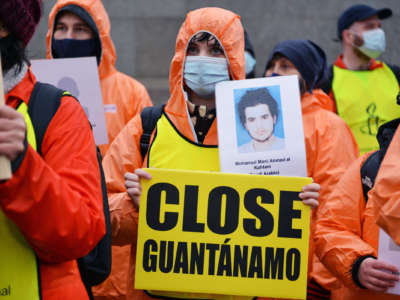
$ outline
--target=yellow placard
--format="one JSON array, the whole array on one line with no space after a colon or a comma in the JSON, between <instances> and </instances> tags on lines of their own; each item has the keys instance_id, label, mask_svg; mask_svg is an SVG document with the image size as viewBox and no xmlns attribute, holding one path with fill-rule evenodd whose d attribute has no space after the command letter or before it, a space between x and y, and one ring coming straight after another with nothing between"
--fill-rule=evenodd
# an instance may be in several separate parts
<instances>
[{"instance_id":1,"label":"yellow placard","mask_svg":"<svg viewBox=\"0 0 400 300\"><path fill-rule=\"evenodd\" d=\"M212 172L183 171L159 169L146 169L152 176L152 180L143 180L139 217L135 282L135 288L148 290L157 295L163 295L162 291L173 291L177 292L306 299L310 213L310 209L300 201L298 194L303 186L312 182L310 178L232 174Z\"/></svg>"}]
</instances>

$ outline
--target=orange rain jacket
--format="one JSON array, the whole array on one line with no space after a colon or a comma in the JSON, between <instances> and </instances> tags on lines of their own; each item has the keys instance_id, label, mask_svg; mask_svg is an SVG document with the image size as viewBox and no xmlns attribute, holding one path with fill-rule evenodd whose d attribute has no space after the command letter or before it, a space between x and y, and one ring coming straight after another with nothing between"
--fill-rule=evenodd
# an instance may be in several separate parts
<instances>
[{"instance_id":1,"label":"orange rain jacket","mask_svg":"<svg viewBox=\"0 0 400 300\"><path fill-rule=\"evenodd\" d=\"M47 58L52 58L51 47L51 41L53 34L54 22L58 12L61 8L70 5L76 5L86 10L92 18L96 25L100 36L102 50L99 68L100 83L102 91L103 102L105 110L105 117L108 134L109 144L100 146L101 151L104 156L110 144L130 119L142 111L144 107L153 105L146 89L141 83L130 77L118 71L115 67L116 57L116 53L114 45L110 35L110 20L101 0L58 0L49 15L49 27L46 38L47 46Z\"/></svg>"},{"instance_id":2,"label":"orange rain jacket","mask_svg":"<svg viewBox=\"0 0 400 300\"><path fill-rule=\"evenodd\" d=\"M304 134L306 149L308 176L313 178L314 182L319 183L321 187L319 200L320 204L326 202L329 195L333 192L335 184L339 181L340 177L351 163L357 158L359 154L356 142L347 124L339 117L335 114L325 109L325 104L330 99L325 93L318 89L313 91L313 94L305 93L301 99ZM312 262L309 266L309 270L310 276L326 289L330 290L338 288L340 285L334 276L326 270L319 260L314 254L314 245L312 237L314 233L319 208L312 211L309 252L313 257Z\"/></svg>"},{"instance_id":3,"label":"orange rain jacket","mask_svg":"<svg viewBox=\"0 0 400 300\"><path fill-rule=\"evenodd\" d=\"M388 294L374 292L366 289L362 289L355 284L352 278L352 266L358 257L370 255L377 257L377 253L379 240L379 227L376 225L373 210L373 204L370 198L367 203L363 194L360 170L362 165L372 152L362 156L352 163L341 178L334 191L325 202L321 203L315 237L316 252L323 263L346 285L331 299L356 300L361 299L366 300L379 299L381 300L400 299L400 297Z\"/></svg>"},{"instance_id":4,"label":"orange rain jacket","mask_svg":"<svg viewBox=\"0 0 400 300\"><path fill-rule=\"evenodd\" d=\"M99 171L93 135L85 113L77 101L65 95L61 100L60 106L48 127L42 143L42 157L28 145L21 164L10 180L0 183L0 206L3 211L18 227L39 258L40 280L42 296L42 300L55 300L59 299L84 300L89 299L78 270L76 259L85 255L95 246L105 233L105 227ZM22 100L28 105L36 80L30 69L21 82L6 95L6 104L15 108Z\"/></svg>"},{"instance_id":5,"label":"orange rain jacket","mask_svg":"<svg viewBox=\"0 0 400 300\"><path fill-rule=\"evenodd\" d=\"M302 98L303 116L309 175L322 185L320 200L323 201L332 190L334 185L346 168L358 155L357 145L347 125L337 116L323 108L322 99L328 97L318 90L313 95L307 94ZM200 30L206 30L216 35L221 42L227 54L233 79L244 79L243 46L240 37L242 29L238 21L238 17L229 12L215 8L190 12L178 35L176 47L176 52L171 65L170 78L170 88L171 96L165 108L168 115L178 130L187 138L194 141L193 133L190 125L182 85L182 72L186 46L192 35ZM145 164L141 158L139 140L142 133L141 120L139 115L127 125L111 146L103 162L109 194L111 215L113 231L113 242L122 245L132 243L130 280L129 281L128 299L151 299L141 291L133 290L134 265L136 253L137 223L137 211L126 192L124 185L124 172L131 172ZM216 122L214 122L206 136L204 143L210 145L218 144ZM316 263L314 267L314 276L320 284L333 285L331 276L319 276L318 271L322 268L321 264ZM310 254L314 253L310 244Z\"/></svg>"},{"instance_id":6,"label":"orange rain jacket","mask_svg":"<svg viewBox=\"0 0 400 300\"><path fill-rule=\"evenodd\" d=\"M304 136L305 140L307 162L308 176L313 178L313 181L321 185L319 200L320 204L327 202L328 197L334 190L335 185L349 165L358 157L358 147L354 138L349 128L342 119L332 112L327 110L326 103L329 103L329 96L325 94L321 89L315 89L312 94L307 92L301 98ZM310 234L309 253L309 279L313 279L327 290L339 289L341 285L338 281L322 264L314 252L314 243L313 239L319 208L312 210ZM261 300L268 298L257 298Z\"/></svg>"},{"instance_id":7,"label":"orange rain jacket","mask_svg":"<svg viewBox=\"0 0 400 300\"><path fill-rule=\"evenodd\" d=\"M49 15L49 29L46 37L47 45L47 58L51 58L51 39L53 35L54 22L58 12L62 7L73 4L81 7L89 13L96 25L100 35L102 54L99 67L100 85L101 85L103 102L105 110L105 117L108 134L109 144L100 146L103 157L111 143L129 120L142 111L144 107L153 105L146 89L140 82L118 71L115 67L116 57L116 53L114 45L110 35L110 20L101 0L58 0ZM126 291L126 284L128 273L128 267L125 261L128 261L130 253L130 246L112 248L112 270L109 278L99 286L93 289L94 296L103 296L107 299L124 299Z\"/></svg>"},{"instance_id":8,"label":"orange rain jacket","mask_svg":"<svg viewBox=\"0 0 400 300\"><path fill-rule=\"evenodd\" d=\"M377 175L373 189L369 193L369 198L373 206L373 211L377 224L387 232L398 245L400 245L400 183L399 175L400 147L400 131L397 129L380 167L379 171Z\"/></svg>"},{"instance_id":9,"label":"orange rain jacket","mask_svg":"<svg viewBox=\"0 0 400 300\"><path fill-rule=\"evenodd\" d=\"M218 8L206 8L190 12L179 31L176 43L176 52L173 58L170 69L170 91L171 95L165 107L165 111L169 118L174 124L178 131L188 139L195 142L194 133L191 128L183 88L183 67L186 49L188 43L193 35L200 31L207 31L215 35L221 43L226 52L232 79L236 80L245 78L244 58L244 35L239 16L229 11ZM140 116L136 116L121 132L111 145L103 161L109 195L111 218L113 233L113 243L120 245L132 244L129 280L128 286L127 299L153 299L140 290L134 290L134 265L136 253L137 225L138 212L129 197L124 186L124 172L131 172L145 165L141 157L139 143L140 137L143 131ZM204 140L205 145L218 145L216 120L215 119Z\"/></svg>"}]
</instances>

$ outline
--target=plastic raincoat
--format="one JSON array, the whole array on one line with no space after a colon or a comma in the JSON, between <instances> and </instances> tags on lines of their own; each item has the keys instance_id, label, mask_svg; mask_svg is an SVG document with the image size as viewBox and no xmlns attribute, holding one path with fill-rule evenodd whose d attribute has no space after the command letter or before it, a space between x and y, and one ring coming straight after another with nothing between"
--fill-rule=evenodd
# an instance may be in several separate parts
<instances>
[{"instance_id":1,"label":"plastic raincoat","mask_svg":"<svg viewBox=\"0 0 400 300\"><path fill-rule=\"evenodd\" d=\"M400 194L400 180L398 174L398 169L400 158L400 132L398 128L395 134L383 160L376 178L373 189L368 193L369 201L373 206L373 212L375 217L376 223L386 231L399 246L400 244L400 200L399 202Z\"/></svg>"},{"instance_id":2,"label":"plastic raincoat","mask_svg":"<svg viewBox=\"0 0 400 300\"><path fill-rule=\"evenodd\" d=\"M340 177L351 163L358 157L358 149L354 138L348 127L342 119L335 114L325 109L328 96L321 90L314 90L313 94L305 93L301 99L304 135L305 141L307 162L308 176L313 178L314 182L319 183L321 187L319 199L320 205L326 202L329 196L334 190L335 184L339 181ZM330 290L340 288L340 284L337 280L322 264L315 254L313 238L319 208L312 210L309 250L309 279L313 279L319 284L325 288Z\"/></svg>"},{"instance_id":3,"label":"plastic raincoat","mask_svg":"<svg viewBox=\"0 0 400 300\"><path fill-rule=\"evenodd\" d=\"M244 35L239 16L227 10L216 8L206 8L190 12L180 30L176 42L176 51L170 67L170 97L165 107L165 112L176 128L183 136L194 143L196 143L195 133L188 113L185 93L183 89L183 68L187 44L194 34L200 31L207 31L215 35L225 50L228 61L231 78L236 80L245 78L244 55ZM113 233L112 239L115 244L122 245L132 244L130 268L131 267L127 299L153 299L140 290L133 290L136 249L138 211L134 206L127 193L124 184L124 172L131 172L145 165L146 160L141 159L139 141L143 131L140 116L137 116L129 122L112 144L103 162L109 195L111 218ZM204 139L204 145L218 145L216 119L214 121Z\"/></svg>"},{"instance_id":4,"label":"plastic raincoat","mask_svg":"<svg viewBox=\"0 0 400 300\"><path fill-rule=\"evenodd\" d=\"M118 71L115 67L116 58L117 58L114 45L110 35L110 20L101 0L58 0L49 15L49 29L46 37L47 47L47 57L52 58L51 47L51 40L53 35L54 23L58 11L63 7L70 5L76 5L81 7L87 11L97 26L101 43L101 60L98 68L102 93L109 144L99 146L103 157L109 146L128 121L141 111L144 107L153 105L146 89L140 82ZM93 289L94 296L103 296L109 299L120 299L125 297L126 289L126 280L128 272L126 262L129 258L130 250L129 246L112 248L112 270L109 278L99 286Z\"/></svg>"},{"instance_id":5,"label":"plastic raincoat","mask_svg":"<svg viewBox=\"0 0 400 300\"><path fill-rule=\"evenodd\" d=\"M375 222L373 206L371 199L367 202L363 194L360 170L362 165L371 153L367 153L352 163L341 178L335 189L328 199L328 201L323 202L320 207L319 216L315 237L316 252L323 262L345 285L341 290L337 291L332 299L354 300L359 299L369 300L376 299L388 300L393 299L400 299L400 296L374 292L370 290L360 288L354 281L352 277L352 267L358 257L365 256L372 256L377 257L377 253L379 240L379 228Z\"/></svg>"},{"instance_id":6,"label":"plastic raincoat","mask_svg":"<svg viewBox=\"0 0 400 300\"><path fill-rule=\"evenodd\" d=\"M86 10L89 14L97 26L101 43L101 59L98 67L102 92L103 102L105 109L105 116L108 134L109 144L110 144L130 119L140 112L144 107L152 105L150 98L144 86L134 79L120 72L115 68L116 56L115 48L110 35L110 23L108 15L101 1L99 0L58 0L49 15L49 27L46 38L47 48L47 58L52 58L51 47L51 40L53 35L54 23L58 11L62 8L68 5L76 5ZM100 148L104 157L109 145L104 145L103 144Z\"/></svg>"},{"instance_id":7,"label":"plastic raincoat","mask_svg":"<svg viewBox=\"0 0 400 300\"><path fill-rule=\"evenodd\" d=\"M29 144L20 159L20 164L10 180L0 182L0 206L5 215L13 221L37 255L39 264L42 300L64 299L84 300L89 298L80 276L76 259L86 255L95 246L105 233L104 217L98 165L93 135L88 121L83 110L77 101L68 96L64 96L58 109L47 129L41 146L42 157ZM6 104L15 108L22 101L28 105L36 80L30 69L21 82L6 95Z\"/></svg>"}]
</instances>

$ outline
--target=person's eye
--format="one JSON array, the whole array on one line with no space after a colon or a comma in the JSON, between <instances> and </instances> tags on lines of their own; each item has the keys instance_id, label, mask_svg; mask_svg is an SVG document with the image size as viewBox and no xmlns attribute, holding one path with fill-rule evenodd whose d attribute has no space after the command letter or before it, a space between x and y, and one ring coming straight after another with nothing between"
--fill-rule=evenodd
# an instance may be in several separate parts
<instances>
[{"instance_id":1,"label":"person's eye","mask_svg":"<svg viewBox=\"0 0 400 300\"><path fill-rule=\"evenodd\" d=\"M285 63L283 63L282 65L281 63L281 68L286 70L291 67L287 64Z\"/></svg>"},{"instance_id":2,"label":"person's eye","mask_svg":"<svg viewBox=\"0 0 400 300\"><path fill-rule=\"evenodd\" d=\"M267 114L263 115L262 114L262 119L267 120L269 117L269 115Z\"/></svg>"},{"instance_id":3,"label":"person's eye","mask_svg":"<svg viewBox=\"0 0 400 300\"><path fill-rule=\"evenodd\" d=\"M198 47L194 45L189 45L187 50L187 54L192 55L196 55L198 52Z\"/></svg>"},{"instance_id":4,"label":"person's eye","mask_svg":"<svg viewBox=\"0 0 400 300\"><path fill-rule=\"evenodd\" d=\"M57 25L55 29L55 31L65 31L66 30L66 26L62 25Z\"/></svg>"},{"instance_id":5,"label":"person's eye","mask_svg":"<svg viewBox=\"0 0 400 300\"><path fill-rule=\"evenodd\" d=\"M76 32L82 33L86 33L90 31L89 30L88 28L83 26L80 26L75 29L76 31Z\"/></svg>"},{"instance_id":6,"label":"person's eye","mask_svg":"<svg viewBox=\"0 0 400 300\"><path fill-rule=\"evenodd\" d=\"M255 120L255 118L253 117L251 117L246 120L249 122L254 122Z\"/></svg>"},{"instance_id":7,"label":"person's eye","mask_svg":"<svg viewBox=\"0 0 400 300\"><path fill-rule=\"evenodd\" d=\"M219 47L212 47L211 52L212 55L219 55L224 54L223 49Z\"/></svg>"}]
</instances>

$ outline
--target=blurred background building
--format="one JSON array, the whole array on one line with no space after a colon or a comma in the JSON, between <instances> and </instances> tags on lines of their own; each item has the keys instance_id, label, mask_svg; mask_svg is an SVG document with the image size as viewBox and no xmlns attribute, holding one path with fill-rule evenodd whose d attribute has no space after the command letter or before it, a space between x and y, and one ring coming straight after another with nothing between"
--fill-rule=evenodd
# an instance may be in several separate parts
<instances>
[{"instance_id":1,"label":"blurred background building","mask_svg":"<svg viewBox=\"0 0 400 300\"><path fill-rule=\"evenodd\" d=\"M309 39L317 43L327 52L329 64L335 60L340 51L340 43L333 41L336 37L337 19L342 11L353 4L362 3L378 8L388 7L393 10L393 16L389 19L383 21L383 28L386 33L387 49L381 58L389 63L400 64L400 0L366 0L362 1L346 0L193 0L103 0L104 5L109 14L111 22L111 34L117 50L117 68L141 81L147 88L154 103L161 103L167 100L169 93L168 76L170 62L174 53L175 41L179 29L188 11L201 7L212 6L217 6L229 9L240 15L243 24L248 33L256 53L257 63L257 76L261 76L264 70L267 57L274 45L280 41L288 39ZM29 46L29 58L34 59L45 58L45 37L48 27L48 14L56 0L44 0L44 15L37 31Z\"/></svg>"}]
</instances>

